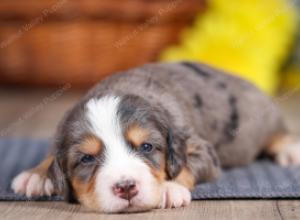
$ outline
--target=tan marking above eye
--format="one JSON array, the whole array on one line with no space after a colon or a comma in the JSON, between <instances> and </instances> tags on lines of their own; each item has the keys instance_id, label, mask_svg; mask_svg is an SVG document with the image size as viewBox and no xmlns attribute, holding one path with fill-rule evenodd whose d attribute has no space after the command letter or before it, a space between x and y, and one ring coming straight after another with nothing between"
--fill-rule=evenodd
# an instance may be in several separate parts
<instances>
[{"instance_id":1,"label":"tan marking above eye","mask_svg":"<svg viewBox=\"0 0 300 220\"><path fill-rule=\"evenodd\" d=\"M81 143L79 148L82 153L90 155L96 155L100 153L102 149L102 141L96 137L94 136L86 136L88 137L84 138L83 142Z\"/></svg>"},{"instance_id":2,"label":"tan marking above eye","mask_svg":"<svg viewBox=\"0 0 300 220\"><path fill-rule=\"evenodd\" d=\"M127 141L133 144L134 145L133 147L137 148L149 138L149 134L150 134L149 130L146 129L141 127L141 126L135 124L135 125L129 127L126 133L126 137Z\"/></svg>"}]
</instances>

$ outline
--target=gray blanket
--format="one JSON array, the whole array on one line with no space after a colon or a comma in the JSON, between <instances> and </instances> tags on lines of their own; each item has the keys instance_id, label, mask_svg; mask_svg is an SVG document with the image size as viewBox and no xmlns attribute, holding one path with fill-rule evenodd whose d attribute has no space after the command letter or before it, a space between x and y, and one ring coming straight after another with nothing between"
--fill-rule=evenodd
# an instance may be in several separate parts
<instances>
[{"instance_id":1,"label":"gray blanket","mask_svg":"<svg viewBox=\"0 0 300 220\"><path fill-rule=\"evenodd\" d=\"M237 168L225 171L218 181L210 183L202 184L197 186L193 193L193 199L225 199L268 198L300 198L300 171L299 167L282 168L267 160L260 160L246 167ZM38 164L46 154L49 145L47 140L13 139L0 139L0 200L29 200L23 196L15 195L10 189L10 184L13 177L23 170L30 168ZM61 200L62 198L58 196L48 197L33 198L33 200Z\"/></svg>"}]
</instances>

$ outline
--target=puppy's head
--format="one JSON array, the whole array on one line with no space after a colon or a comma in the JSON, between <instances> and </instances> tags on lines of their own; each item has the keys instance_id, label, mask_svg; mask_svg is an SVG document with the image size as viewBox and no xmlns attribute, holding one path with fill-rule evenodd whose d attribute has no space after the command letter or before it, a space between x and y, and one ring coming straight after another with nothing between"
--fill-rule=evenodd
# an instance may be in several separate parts
<instances>
[{"instance_id":1,"label":"puppy's head","mask_svg":"<svg viewBox=\"0 0 300 220\"><path fill-rule=\"evenodd\" d=\"M169 121L164 112L152 106L141 97L129 96L105 96L98 98L93 98L75 107L67 116L59 130L56 146L55 159L49 170L49 175L55 184L58 191L64 194L71 201L77 201L91 209L98 211L111 212L127 212L148 210L159 206L162 199L162 183L167 179L175 177L179 172L184 161L183 153L180 157L174 144L180 145L180 139L173 139L173 132Z\"/></svg>"}]
</instances>

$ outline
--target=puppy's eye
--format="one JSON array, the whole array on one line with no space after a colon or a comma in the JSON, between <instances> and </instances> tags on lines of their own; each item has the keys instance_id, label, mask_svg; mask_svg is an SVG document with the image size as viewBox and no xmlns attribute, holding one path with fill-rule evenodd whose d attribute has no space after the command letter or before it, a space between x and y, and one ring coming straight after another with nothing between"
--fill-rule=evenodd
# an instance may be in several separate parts
<instances>
[{"instance_id":1,"label":"puppy's eye","mask_svg":"<svg viewBox=\"0 0 300 220\"><path fill-rule=\"evenodd\" d=\"M81 159L81 163L85 164L93 162L95 159L95 157L91 155L84 155Z\"/></svg>"},{"instance_id":2,"label":"puppy's eye","mask_svg":"<svg viewBox=\"0 0 300 220\"><path fill-rule=\"evenodd\" d=\"M142 145L141 143L140 150L141 152L148 153L152 151L153 149L153 145L148 143L143 143Z\"/></svg>"}]
</instances>

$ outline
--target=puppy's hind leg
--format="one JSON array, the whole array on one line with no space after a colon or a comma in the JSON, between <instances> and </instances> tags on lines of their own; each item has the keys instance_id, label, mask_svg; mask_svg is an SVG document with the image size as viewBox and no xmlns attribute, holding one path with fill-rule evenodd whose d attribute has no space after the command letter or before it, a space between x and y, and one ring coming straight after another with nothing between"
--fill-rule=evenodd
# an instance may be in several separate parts
<instances>
[{"instance_id":1,"label":"puppy's hind leg","mask_svg":"<svg viewBox=\"0 0 300 220\"><path fill-rule=\"evenodd\" d=\"M52 182L48 176L47 175L48 169L51 164L53 161L53 157L54 156L50 155L45 159L37 166L32 169L24 171L15 177L12 182L11 187L15 193L23 195L25 195L28 197L41 196L48 195L46 196L51 196L54 192L54 187Z\"/></svg>"},{"instance_id":2,"label":"puppy's hind leg","mask_svg":"<svg viewBox=\"0 0 300 220\"><path fill-rule=\"evenodd\" d=\"M272 138L270 142L266 145L265 151L268 155L272 156L279 165L284 166L300 166L300 138L288 133L280 133L282 134L278 134Z\"/></svg>"}]
</instances>

